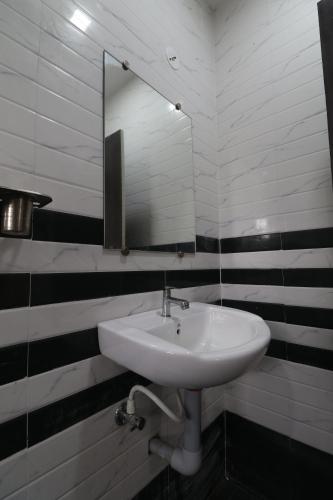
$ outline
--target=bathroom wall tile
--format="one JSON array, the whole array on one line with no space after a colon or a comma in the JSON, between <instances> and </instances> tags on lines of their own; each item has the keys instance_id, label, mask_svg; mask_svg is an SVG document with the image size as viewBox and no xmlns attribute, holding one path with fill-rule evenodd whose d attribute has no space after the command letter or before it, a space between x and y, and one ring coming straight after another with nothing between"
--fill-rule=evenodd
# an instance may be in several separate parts
<instances>
[{"instance_id":1,"label":"bathroom wall tile","mask_svg":"<svg viewBox=\"0 0 333 500\"><path fill-rule=\"evenodd\" d=\"M28 346L26 342L18 344L2 347L0 349L0 385L6 384L13 381L18 380L27 376L28 350Z\"/></svg>"},{"instance_id":2,"label":"bathroom wall tile","mask_svg":"<svg viewBox=\"0 0 333 500\"><path fill-rule=\"evenodd\" d=\"M288 250L292 249L311 248L320 248L329 247L332 245L333 237L333 228L321 228L319 229L315 229L304 231L298 231L282 233L282 244L284 249Z\"/></svg>"},{"instance_id":3,"label":"bathroom wall tile","mask_svg":"<svg viewBox=\"0 0 333 500\"><path fill-rule=\"evenodd\" d=\"M227 464L227 473L231 478L249 486L256 491L270 498L280 499L282 497L289 498L290 484L290 464L287 459L289 448L289 441L287 437L273 433L261 427L254 424L249 424L235 415L228 413L226 419L227 455L228 459ZM250 426L252 432L247 432ZM274 453L270 452L274 448Z\"/></svg>"},{"instance_id":4,"label":"bathroom wall tile","mask_svg":"<svg viewBox=\"0 0 333 500\"><path fill-rule=\"evenodd\" d=\"M325 287L329 288L333 286L333 278L332 269L323 268L319 269L315 268L313 269L287 269L283 270L284 282L285 286L316 287Z\"/></svg>"},{"instance_id":5,"label":"bathroom wall tile","mask_svg":"<svg viewBox=\"0 0 333 500\"><path fill-rule=\"evenodd\" d=\"M323 349L333 349L333 329L327 329L318 327L283 323L273 320L268 323L271 331L271 335L276 339L303 345L322 348Z\"/></svg>"},{"instance_id":6,"label":"bathroom wall tile","mask_svg":"<svg viewBox=\"0 0 333 500\"><path fill-rule=\"evenodd\" d=\"M27 437L27 416L24 414L15 418L0 424L1 446L1 451L0 456L1 460L13 454L22 450L26 447Z\"/></svg>"},{"instance_id":7,"label":"bathroom wall tile","mask_svg":"<svg viewBox=\"0 0 333 500\"><path fill-rule=\"evenodd\" d=\"M54 402L81 391L92 387L96 385L119 375L126 371L125 367L120 366L103 356L100 355L91 357L81 361L59 367L55 369L44 372L29 378L27 386L27 406L29 411Z\"/></svg>"},{"instance_id":8,"label":"bathroom wall tile","mask_svg":"<svg viewBox=\"0 0 333 500\"><path fill-rule=\"evenodd\" d=\"M120 400L127 394L131 386L136 383L147 384L147 381L137 375L127 372L126 374L115 377L108 381L98 384L52 404L34 411L29 414L29 446L32 446L87 417Z\"/></svg>"},{"instance_id":9,"label":"bathroom wall tile","mask_svg":"<svg viewBox=\"0 0 333 500\"><path fill-rule=\"evenodd\" d=\"M190 271L186 270L182 271L166 271L166 284L178 288L190 287L204 285L212 284L216 284L220 282L220 269L211 269L209 270L196 270Z\"/></svg>"},{"instance_id":10,"label":"bathroom wall tile","mask_svg":"<svg viewBox=\"0 0 333 500\"><path fill-rule=\"evenodd\" d=\"M17 308L13 309L5 310L0 311L0 347L16 344L26 341L28 336L28 309L22 308L23 309Z\"/></svg>"},{"instance_id":11,"label":"bathroom wall tile","mask_svg":"<svg viewBox=\"0 0 333 500\"><path fill-rule=\"evenodd\" d=\"M297 402L307 405L332 413L333 409L333 395L332 391L312 387L303 383L293 381L292 386L291 384L292 380L287 373L284 373L282 366L278 376L262 370L252 370L243 375L238 381L243 384L252 386L270 393L285 397L285 398L292 399ZM264 358L269 362L275 362L270 358ZM299 366L299 372L302 373L302 366ZM286 365L284 361L280 362Z\"/></svg>"},{"instance_id":12,"label":"bathroom wall tile","mask_svg":"<svg viewBox=\"0 0 333 500\"><path fill-rule=\"evenodd\" d=\"M5 422L22 415L27 411L27 381L26 377L0 386L0 395L1 399L0 416L0 422Z\"/></svg>"},{"instance_id":13,"label":"bathroom wall tile","mask_svg":"<svg viewBox=\"0 0 333 500\"><path fill-rule=\"evenodd\" d=\"M333 289L329 288L295 287L289 286L284 288L284 303L289 306L300 305L308 307L328 308L332 308L332 301Z\"/></svg>"},{"instance_id":14,"label":"bathroom wall tile","mask_svg":"<svg viewBox=\"0 0 333 500\"><path fill-rule=\"evenodd\" d=\"M33 222L33 233L32 237L34 240L60 242L103 245L103 220L90 217L81 216L46 210L37 210L34 211Z\"/></svg>"},{"instance_id":15,"label":"bathroom wall tile","mask_svg":"<svg viewBox=\"0 0 333 500\"><path fill-rule=\"evenodd\" d=\"M232 412L277 432L281 433L285 436L289 436L296 440L320 450L330 453L333 448L332 434L299 422L296 424L293 419L259 406L226 394L225 401L227 410Z\"/></svg>"},{"instance_id":16,"label":"bathroom wall tile","mask_svg":"<svg viewBox=\"0 0 333 500\"><path fill-rule=\"evenodd\" d=\"M269 234L264 234L252 236L235 238L225 238L221 240L221 253L251 252L254 252L268 250L281 250L281 241L279 233L271 233Z\"/></svg>"},{"instance_id":17,"label":"bathroom wall tile","mask_svg":"<svg viewBox=\"0 0 333 500\"><path fill-rule=\"evenodd\" d=\"M271 302L281 304L283 304L284 300L285 293L284 288L280 286L258 285L232 284L226 284L222 283L222 299L241 300L248 300L254 302Z\"/></svg>"},{"instance_id":18,"label":"bathroom wall tile","mask_svg":"<svg viewBox=\"0 0 333 500\"><path fill-rule=\"evenodd\" d=\"M279 269L264 269L266 270L258 269L227 269L223 268L221 274L221 279L222 283L237 283L241 284L266 285L283 285L283 272Z\"/></svg>"},{"instance_id":19,"label":"bathroom wall tile","mask_svg":"<svg viewBox=\"0 0 333 500\"><path fill-rule=\"evenodd\" d=\"M6 309L23 307L29 305L29 293L30 279L29 274L19 273L2 273L0 276L0 309Z\"/></svg>"},{"instance_id":20,"label":"bathroom wall tile","mask_svg":"<svg viewBox=\"0 0 333 500\"><path fill-rule=\"evenodd\" d=\"M275 321L279 321L283 322L285 317L284 312L284 308L282 304L277 304L261 302L257 302L242 300L222 299L222 305L226 307L230 307L247 311L258 315L265 320Z\"/></svg>"},{"instance_id":21,"label":"bathroom wall tile","mask_svg":"<svg viewBox=\"0 0 333 500\"><path fill-rule=\"evenodd\" d=\"M100 354L97 328L71 333L55 337L32 342L29 343L29 364L28 371L30 376L36 375L52 369L79 361L91 357L96 356Z\"/></svg>"},{"instance_id":22,"label":"bathroom wall tile","mask_svg":"<svg viewBox=\"0 0 333 500\"><path fill-rule=\"evenodd\" d=\"M0 498L8 498L11 493L23 487L27 483L28 479L28 472L27 453L26 449L11 456L6 459L1 461L0 466L1 481L0 488Z\"/></svg>"}]
</instances>

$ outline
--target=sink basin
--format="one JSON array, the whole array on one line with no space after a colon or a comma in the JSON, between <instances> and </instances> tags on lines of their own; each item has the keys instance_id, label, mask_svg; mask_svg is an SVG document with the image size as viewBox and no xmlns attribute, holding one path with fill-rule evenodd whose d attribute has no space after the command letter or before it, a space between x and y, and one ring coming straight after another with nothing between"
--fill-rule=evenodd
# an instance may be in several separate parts
<instances>
[{"instance_id":1,"label":"sink basin","mask_svg":"<svg viewBox=\"0 0 333 500\"><path fill-rule=\"evenodd\" d=\"M258 316L235 309L192 302L188 310L182 311L176 306L171 308L171 318L163 318L159 309L126 317L103 322L98 324L98 334L101 353L114 361L160 385L189 389L198 389L223 384L238 377L259 361L265 353L270 339L270 331L265 322Z\"/></svg>"}]
</instances>

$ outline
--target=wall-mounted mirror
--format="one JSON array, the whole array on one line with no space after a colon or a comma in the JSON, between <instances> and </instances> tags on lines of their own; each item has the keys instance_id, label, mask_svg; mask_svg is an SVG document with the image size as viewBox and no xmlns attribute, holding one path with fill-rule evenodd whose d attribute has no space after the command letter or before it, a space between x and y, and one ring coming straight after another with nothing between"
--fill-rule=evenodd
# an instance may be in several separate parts
<instances>
[{"instance_id":1,"label":"wall-mounted mirror","mask_svg":"<svg viewBox=\"0 0 333 500\"><path fill-rule=\"evenodd\" d=\"M104 59L104 247L111 249L131 249L153 251L195 253L195 217L191 119L179 109L178 105L171 103L128 68L128 64L119 62L105 51Z\"/></svg>"}]
</instances>

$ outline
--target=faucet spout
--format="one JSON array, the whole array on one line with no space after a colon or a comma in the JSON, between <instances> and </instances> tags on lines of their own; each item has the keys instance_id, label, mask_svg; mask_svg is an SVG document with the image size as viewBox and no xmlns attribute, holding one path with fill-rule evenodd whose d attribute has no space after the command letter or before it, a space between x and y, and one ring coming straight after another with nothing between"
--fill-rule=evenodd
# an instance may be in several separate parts
<instances>
[{"instance_id":1,"label":"faucet spout","mask_svg":"<svg viewBox=\"0 0 333 500\"><path fill-rule=\"evenodd\" d=\"M163 296L162 313L162 317L169 317L171 316L170 311L170 306L171 304L175 304L177 305L183 310L189 309L190 305L189 301L171 296L171 287L166 287L163 291Z\"/></svg>"}]
</instances>

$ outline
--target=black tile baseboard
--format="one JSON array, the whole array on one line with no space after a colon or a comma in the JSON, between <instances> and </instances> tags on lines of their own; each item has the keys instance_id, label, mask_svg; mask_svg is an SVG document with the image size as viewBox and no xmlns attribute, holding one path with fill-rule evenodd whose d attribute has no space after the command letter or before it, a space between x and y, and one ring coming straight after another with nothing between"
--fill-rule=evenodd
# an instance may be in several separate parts
<instances>
[{"instance_id":1,"label":"black tile baseboard","mask_svg":"<svg viewBox=\"0 0 333 500\"><path fill-rule=\"evenodd\" d=\"M29 361L28 376L33 376L63 366L96 356L100 354L97 326L96 328L66 334L54 337L33 341L29 343Z\"/></svg>"},{"instance_id":2,"label":"black tile baseboard","mask_svg":"<svg viewBox=\"0 0 333 500\"><path fill-rule=\"evenodd\" d=\"M7 309L24 307L29 305L30 273L0 273L0 309Z\"/></svg>"},{"instance_id":3,"label":"black tile baseboard","mask_svg":"<svg viewBox=\"0 0 333 500\"><path fill-rule=\"evenodd\" d=\"M25 343L18 344L4 347L0 348L0 385L6 384L23 378L27 376L28 356L28 345L29 344Z\"/></svg>"},{"instance_id":4,"label":"black tile baseboard","mask_svg":"<svg viewBox=\"0 0 333 500\"><path fill-rule=\"evenodd\" d=\"M333 228L322 228L318 229L314 229L276 233L260 234L250 236L227 238L220 239L221 253L256 252L262 251L283 250L305 249L312 248L327 248L333 246Z\"/></svg>"}]
</instances>

